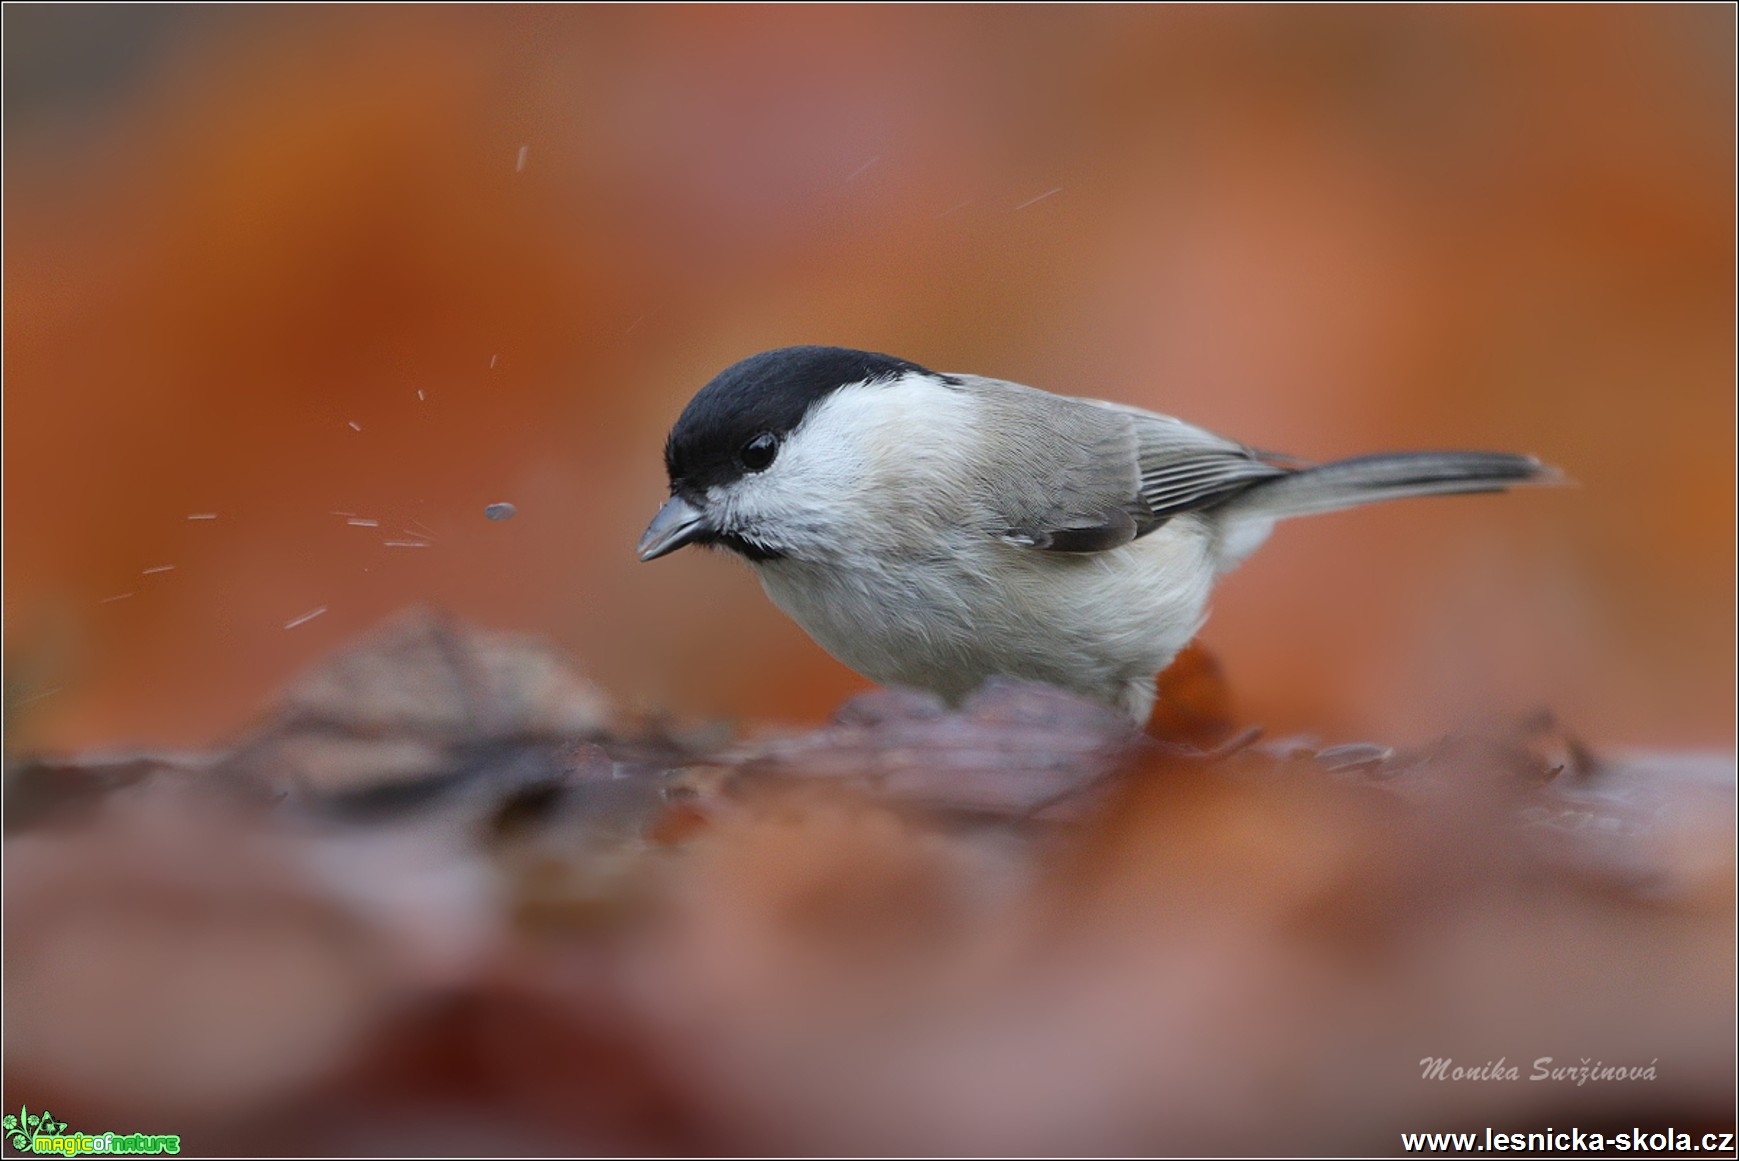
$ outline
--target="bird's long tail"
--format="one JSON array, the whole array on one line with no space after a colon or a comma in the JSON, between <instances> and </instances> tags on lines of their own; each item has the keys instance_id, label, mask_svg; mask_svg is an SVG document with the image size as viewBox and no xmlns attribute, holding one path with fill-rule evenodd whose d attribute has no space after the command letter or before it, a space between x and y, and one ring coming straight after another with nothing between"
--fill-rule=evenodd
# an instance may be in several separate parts
<instances>
[{"instance_id":1,"label":"bird's long tail","mask_svg":"<svg viewBox=\"0 0 1739 1161\"><path fill-rule=\"evenodd\" d=\"M1415 496L1502 491L1517 485L1560 483L1563 477L1557 470L1532 457L1496 452L1427 451L1370 454L1305 468L1255 484L1225 504L1226 514L1272 520Z\"/></svg>"}]
</instances>

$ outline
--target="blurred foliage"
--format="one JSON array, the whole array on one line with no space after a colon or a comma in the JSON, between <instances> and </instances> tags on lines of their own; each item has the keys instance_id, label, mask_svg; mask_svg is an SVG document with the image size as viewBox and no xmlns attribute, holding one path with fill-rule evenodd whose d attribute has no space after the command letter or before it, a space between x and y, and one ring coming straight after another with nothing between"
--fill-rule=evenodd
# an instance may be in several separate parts
<instances>
[{"instance_id":1,"label":"blurred foliage","mask_svg":"<svg viewBox=\"0 0 1739 1161\"><path fill-rule=\"evenodd\" d=\"M254 732L230 749L9 762L4 881L7 1106L75 1110L78 1124L173 1128L195 1153L219 1155L1387 1155L1408 1129L1731 1130L1733 1085L1733 765L1730 756L1604 755L1540 715L1410 748L1241 735L1211 749L1139 733L1117 712L1044 686L992 682L956 712L910 691L871 691L817 730L685 731L623 715L541 642L415 612L357 640L285 690ZM1500 1058L1530 1083L1435 1079L1428 1061L1488 1073ZM1212 707L1212 662L1196 657L1185 702ZM1531 1084L1541 1058L1571 1069L1571 1081Z\"/></svg>"}]
</instances>

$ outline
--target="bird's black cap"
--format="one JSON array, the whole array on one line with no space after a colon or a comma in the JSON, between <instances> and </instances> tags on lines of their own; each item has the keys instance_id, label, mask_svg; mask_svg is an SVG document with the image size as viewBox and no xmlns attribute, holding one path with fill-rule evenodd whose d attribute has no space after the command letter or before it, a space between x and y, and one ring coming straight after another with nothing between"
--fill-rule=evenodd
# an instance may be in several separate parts
<instances>
[{"instance_id":1,"label":"bird's black cap","mask_svg":"<svg viewBox=\"0 0 1739 1161\"><path fill-rule=\"evenodd\" d=\"M829 346L794 346L764 352L739 361L721 372L697 393L681 414L666 441L665 458L672 489L698 497L711 487L729 483L745 473L739 454L746 444L764 431L781 439L796 427L815 403L848 384L889 381L907 372L931 373L919 365L887 355Z\"/></svg>"}]
</instances>

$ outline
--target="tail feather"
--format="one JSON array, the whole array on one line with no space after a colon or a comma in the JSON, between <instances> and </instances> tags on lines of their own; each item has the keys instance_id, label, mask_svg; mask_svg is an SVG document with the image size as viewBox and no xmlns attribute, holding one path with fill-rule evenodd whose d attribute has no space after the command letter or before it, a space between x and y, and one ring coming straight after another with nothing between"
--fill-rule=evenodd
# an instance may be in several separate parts
<instances>
[{"instance_id":1,"label":"tail feather","mask_svg":"<svg viewBox=\"0 0 1739 1161\"><path fill-rule=\"evenodd\" d=\"M1500 452L1428 451L1371 454L1302 469L1252 485L1225 506L1233 514L1271 520L1417 496L1502 491L1517 485L1560 483L1563 477L1557 470L1532 457Z\"/></svg>"}]
</instances>

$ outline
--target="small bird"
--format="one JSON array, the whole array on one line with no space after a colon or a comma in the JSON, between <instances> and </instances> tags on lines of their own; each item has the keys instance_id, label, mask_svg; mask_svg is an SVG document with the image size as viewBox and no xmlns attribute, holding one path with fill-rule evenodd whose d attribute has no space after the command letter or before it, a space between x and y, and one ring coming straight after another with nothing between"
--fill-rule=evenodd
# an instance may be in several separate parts
<instances>
[{"instance_id":1,"label":"small bird","mask_svg":"<svg viewBox=\"0 0 1739 1161\"><path fill-rule=\"evenodd\" d=\"M955 703L993 676L1048 682L1120 709L1142 724L1153 707L1156 676L1202 627L1213 583L1257 548L1281 518L1412 496L1493 491L1557 479L1555 471L1532 457L1496 452L1438 451L1381 453L1314 465L1245 446L1175 418L1116 403L1060 396L1008 381L935 371L889 355L825 346L796 346L759 353L726 368L694 396L671 430L664 452L671 493L638 544L644 562L693 543L730 549L750 562L769 597L838 660L879 684L925 689Z\"/></svg>"}]
</instances>

